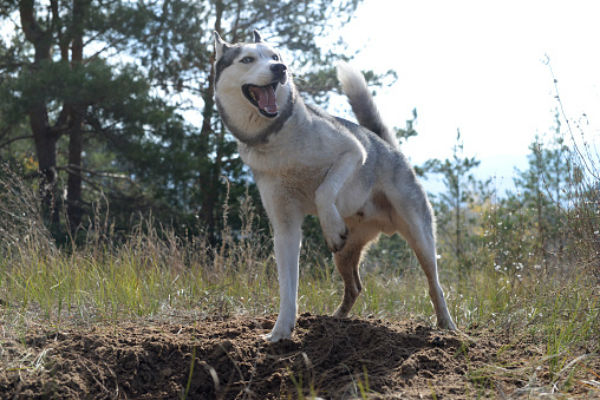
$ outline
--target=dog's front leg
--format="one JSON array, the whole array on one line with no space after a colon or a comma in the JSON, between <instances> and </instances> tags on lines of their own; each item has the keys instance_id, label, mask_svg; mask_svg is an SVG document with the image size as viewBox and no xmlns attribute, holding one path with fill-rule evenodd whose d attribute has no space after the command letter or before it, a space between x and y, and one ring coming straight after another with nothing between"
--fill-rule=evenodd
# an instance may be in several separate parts
<instances>
[{"instance_id":1,"label":"dog's front leg","mask_svg":"<svg viewBox=\"0 0 600 400\"><path fill-rule=\"evenodd\" d=\"M302 214L299 212L291 212L288 210L285 215L281 215L271 219L274 231L274 248L278 272L280 299L280 306L278 318L270 334L266 335L266 339L272 342L276 342L282 339L289 339L294 328L296 320L299 266L299 258L301 243L301 234Z\"/></svg>"},{"instance_id":2,"label":"dog's front leg","mask_svg":"<svg viewBox=\"0 0 600 400\"><path fill-rule=\"evenodd\" d=\"M328 246L331 251L336 252L340 251L344 247L347 237L348 231L343 219L338 210L335 203L339 193L342 188L347 181L365 161L364 149L360 147L344 153L335 162L330 168L324 180L315 192L315 203L320 223Z\"/></svg>"}]
</instances>

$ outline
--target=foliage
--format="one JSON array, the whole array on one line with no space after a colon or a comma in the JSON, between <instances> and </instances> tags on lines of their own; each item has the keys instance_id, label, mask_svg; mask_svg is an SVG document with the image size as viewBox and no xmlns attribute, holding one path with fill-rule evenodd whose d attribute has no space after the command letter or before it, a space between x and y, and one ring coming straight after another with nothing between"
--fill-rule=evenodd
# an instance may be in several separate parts
<instances>
[{"instance_id":1,"label":"foliage","mask_svg":"<svg viewBox=\"0 0 600 400\"><path fill-rule=\"evenodd\" d=\"M576 144L568 146L559 114L555 118L556 123L552 133L543 137L537 137L530 146L529 165L527 169L516 172L514 183L516 190L501 194L492 189L491 181L478 181L472 172L481 162L475 158L463 157L463 146L459 131L452 157L443 161L431 159L418 169L424 173L441 175L446 190L430 196L437 215L438 248L442 267L464 273L472 268L479 269L490 266L517 279L523 276L527 267L547 271L551 269L561 270L574 263L587 266L592 274L599 276L597 265L600 259L600 211L600 191L593 172L597 165L589 149L585 152L577 151ZM390 245L388 241L385 247L377 246L378 256L394 248L398 248L398 244ZM406 259L395 253L396 260Z\"/></svg>"},{"instance_id":2,"label":"foliage","mask_svg":"<svg viewBox=\"0 0 600 400\"><path fill-rule=\"evenodd\" d=\"M57 326L70 322L112 320L177 312L266 314L277 312L277 287L268 226L250 175L237 156L234 142L216 115L213 98L212 30L219 30L228 41L247 40L252 29L259 28L266 39L277 43L291 62L300 89L311 102L325 104L336 83L331 61L348 58L342 41L327 51L316 45L319 39L349 19L359 1L244 2L162 0L154 2L51 0L45 3L11 0L0 4L0 22L15 22L14 34L0 38L0 219L0 320L11 329L37 320ZM560 375L577 361L577 354L599 352L598 280L600 276L600 169L598 151L575 139L575 128L585 138L583 127L572 127L564 115L557 112L555 130L531 143L527 169L516 171L515 191L500 194L490 189L490 182L476 179L474 171L481 161L464 155L460 130L450 159L429 161L416 172L441 176L446 190L431 197L437 215L440 273L453 316L461 327L491 327L510 337L528 337L544 345L546 356L535 362L545 365L554 389L561 381L566 391L569 379ZM412 251L398 235L381 237L363 258L364 292L352 311L359 316L430 319L433 313L425 281ZM342 290L315 216L305 219L298 308L315 313L328 313L335 309ZM415 135L416 110L404 129L395 130L401 142ZM367 72L369 82L382 85L394 72L380 76ZM484 370L483 378L498 375Z\"/></svg>"},{"instance_id":3,"label":"foliage","mask_svg":"<svg viewBox=\"0 0 600 400\"><path fill-rule=\"evenodd\" d=\"M557 117L557 124L555 134L548 145L544 146L539 137L530 145L529 170L519 172L515 182L516 186L521 189L518 197L522 207L533 213L531 218L534 222L532 228L536 230L536 241L534 248L537 258L545 262L546 258L553 254L558 257L562 257L566 243L565 231L560 228L565 226L567 213L562 211L568 208L571 203L568 188L571 184L572 168L568 149L560 136L560 123Z\"/></svg>"},{"instance_id":4,"label":"foliage","mask_svg":"<svg viewBox=\"0 0 600 400\"><path fill-rule=\"evenodd\" d=\"M478 181L473 174L473 170L481 163L474 157L464 157L463 151L464 145L461 138L460 130L457 130L456 143L453 148L452 158L441 161L437 159L428 160L421 169L426 173L432 173L441 175L446 191L431 196L433 205L436 210L438 232L441 251L450 257L449 260L462 268L469 268L473 262L472 255L474 237L477 233L473 228L478 218L474 208L476 203L485 202L489 196L488 189L489 181L485 182Z\"/></svg>"},{"instance_id":5,"label":"foliage","mask_svg":"<svg viewBox=\"0 0 600 400\"><path fill-rule=\"evenodd\" d=\"M0 47L0 160L29 166L31 177L40 172L39 187L47 224L57 239L64 241L67 234L76 235L91 217L93 208L105 199L109 200L116 230L130 230L130 215L135 212L152 213L156 221L173 226L180 236L204 231L216 243L223 228L221 204L228 198L232 209L237 210L247 186L251 195L258 198L249 173L236 154L235 141L225 130L216 113L213 97L214 86L212 31L217 30L231 43L248 39L253 29L260 29L264 37L280 46L288 56L300 87L316 103L325 103L329 91L337 85L331 65L338 58L348 59L343 41L339 40L335 48L324 51L317 43L320 38L333 32L329 27L340 26L349 20L359 0L319 0L299 2L229 2L212 0L192 3L180 0L148 1L143 2L80 0L51 0L48 8L43 2L24 0L3 3L0 7L0 21L14 24L14 31L2 39L5 45ZM239 227L238 212L230 214L230 222ZM379 77L370 72L369 80L377 85ZM66 218L59 217L66 210Z\"/></svg>"}]
</instances>

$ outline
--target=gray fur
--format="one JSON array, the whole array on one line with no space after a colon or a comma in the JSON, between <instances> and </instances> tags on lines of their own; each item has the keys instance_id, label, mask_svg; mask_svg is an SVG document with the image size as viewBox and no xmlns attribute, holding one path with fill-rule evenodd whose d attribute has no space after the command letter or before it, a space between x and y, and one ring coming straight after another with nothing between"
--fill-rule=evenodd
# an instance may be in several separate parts
<instances>
[{"instance_id":1,"label":"gray fur","mask_svg":"<svg viewBox=\"0 0 600 400\"><path fill-rule=\"evenodd\" d=\"M224 52L222 57L216 62L215 75L215 86L217 85L221 75L223 71L232 64L234 60L238 57L241 51L241 47L237 47L231 48L228 47Z\"/></svg>"},{"instance_id":2,"label":"gray fur","mask_svg":"<svg viewBox=\"0 0 600 400\"><path fill-rule=\"evenodd\" d=\"M361 290L360 276L358 272L360 256L365 246L382 232L389 234L399 231L413 249L428 279L430 294L440 327L455 329L438 280L434 216L426 194L404 155L398 150L391 132L382 121L362 76L348 66L338 66L338 74L361 126L332 116L314 106L306 106L297 92L288 70L286 80L275 76L271 66L281 61L273 59L277 51L264 42L230 45L217 41L217 68L216 103L224 123L237 139L241 158L251 168L274 233L274 247L279 279L280 312L272 331L266 338L272 342L291 337L297 314L298 268L303 219L306 214L318 215L327 245L334 252L336 265L345 283L343 299L334 316L346 317ZM250 97L242 88L248 85L260 87ZM266 105L276 111L275 118L260 112ZM274 90L269 88L275 80L279 81Z\"/></svg>"},{"instance_id":3,"label":"gray fur","mask_svg":"<svg viewBox=\"0 0 600 400\"><path fill-rule=\"evenodd\" d=\"M359 73L343 62L338 65L338 78L347 97L354 113L360 125L365 127L376 134L394 147L398 146L394 133L384 123L374 102L372 95L367 86L364 77Z\"/></svg>"},{"instance_id":4,"label":"gray fur","mask_svg":"<svg viewBox=\"0 0 600 400\"><path fill-rule=\"evenodd\" d=\"M392 133L382 121L380 116L369 93L369 96L348 96L349 102L354 113L360 125L363 126L376 134L384 140L395 147L397 145Z\"/></svg>"}]
</instances>

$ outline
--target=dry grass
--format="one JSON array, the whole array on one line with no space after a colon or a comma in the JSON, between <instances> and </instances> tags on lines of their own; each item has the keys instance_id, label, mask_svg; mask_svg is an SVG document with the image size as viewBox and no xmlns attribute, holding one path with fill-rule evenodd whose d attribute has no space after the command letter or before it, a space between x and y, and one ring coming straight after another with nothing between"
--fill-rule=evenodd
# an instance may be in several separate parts
<instances>
[{"instance_id":1,"label":"dry grass","mask_svg":"<svg viewBox=\"0 0 600 400\"><path fill-rule=\"evenodd\" d=\"M253 317L277 313L278 295L276 271L268 233L253 230L254 210L249 200L242 208L244 227L239 233L227 229L223 234L223 242L215 249L202 236L183 241L168 229L159 227L149 218L141 218L126 240L115 246L108 217L98 215L85 232L86 242L66 249L55 247L41 220L34 191L7 170L3 177L0 201L0 317L4 337L21 337L34 325L59 330L79 325L115 323L126 320L170 318L174 315L211 316L245 315ZM525 383L510 396L540 397L571 393L575 385L584 385L592 394L600 394L597 372L600 337L600 287L590 271L589 261L572 258L567 262L543 269L536 265L524 265L518 271L497 269L489 256L482 257L478 267L466 272L444 268L445 254L441 256L441 278L452 314L460 328L475 336L484 331L505 339L502 352L515 353L515 365L500 363L468 370L469 380L501 394L508 390L501 384L509 377ZM364 275L364 291L353 309L353 314L363 319L412 320L432 326L435 322L424 276L414 264L403 270L377 258L367 260L370 272ZM301 270L298 307L302 311L320 315L332 313L341 297L342 284L332 264L326 260L318 269L306 261L319 257L305 252ZM44 353L25 352L15 359L1 355L6 368L25 368L34 370L43 364ZM542 353L527 358L519 350L524 342L535 343Z\"/></svg>"}]
</instances>

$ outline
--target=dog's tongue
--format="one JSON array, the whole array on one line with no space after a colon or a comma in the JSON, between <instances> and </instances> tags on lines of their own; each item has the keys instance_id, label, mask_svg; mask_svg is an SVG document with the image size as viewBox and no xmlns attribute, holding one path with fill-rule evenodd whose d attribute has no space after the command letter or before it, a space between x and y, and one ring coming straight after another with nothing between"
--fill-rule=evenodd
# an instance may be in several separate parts
<instances>
[{"instance_id":1,"label":"dog's tongue","mask_svg":"<svg viewBox=\"0 0 600 400\"><path fill-rule=\"evenodd\" d=\"M258 102L259 108L271 114L275 114L278 111L275 99L275 95L273 87L270 85L260 87L254 86L249 90L252 90Z\"/></svg>"}]
</instances>

